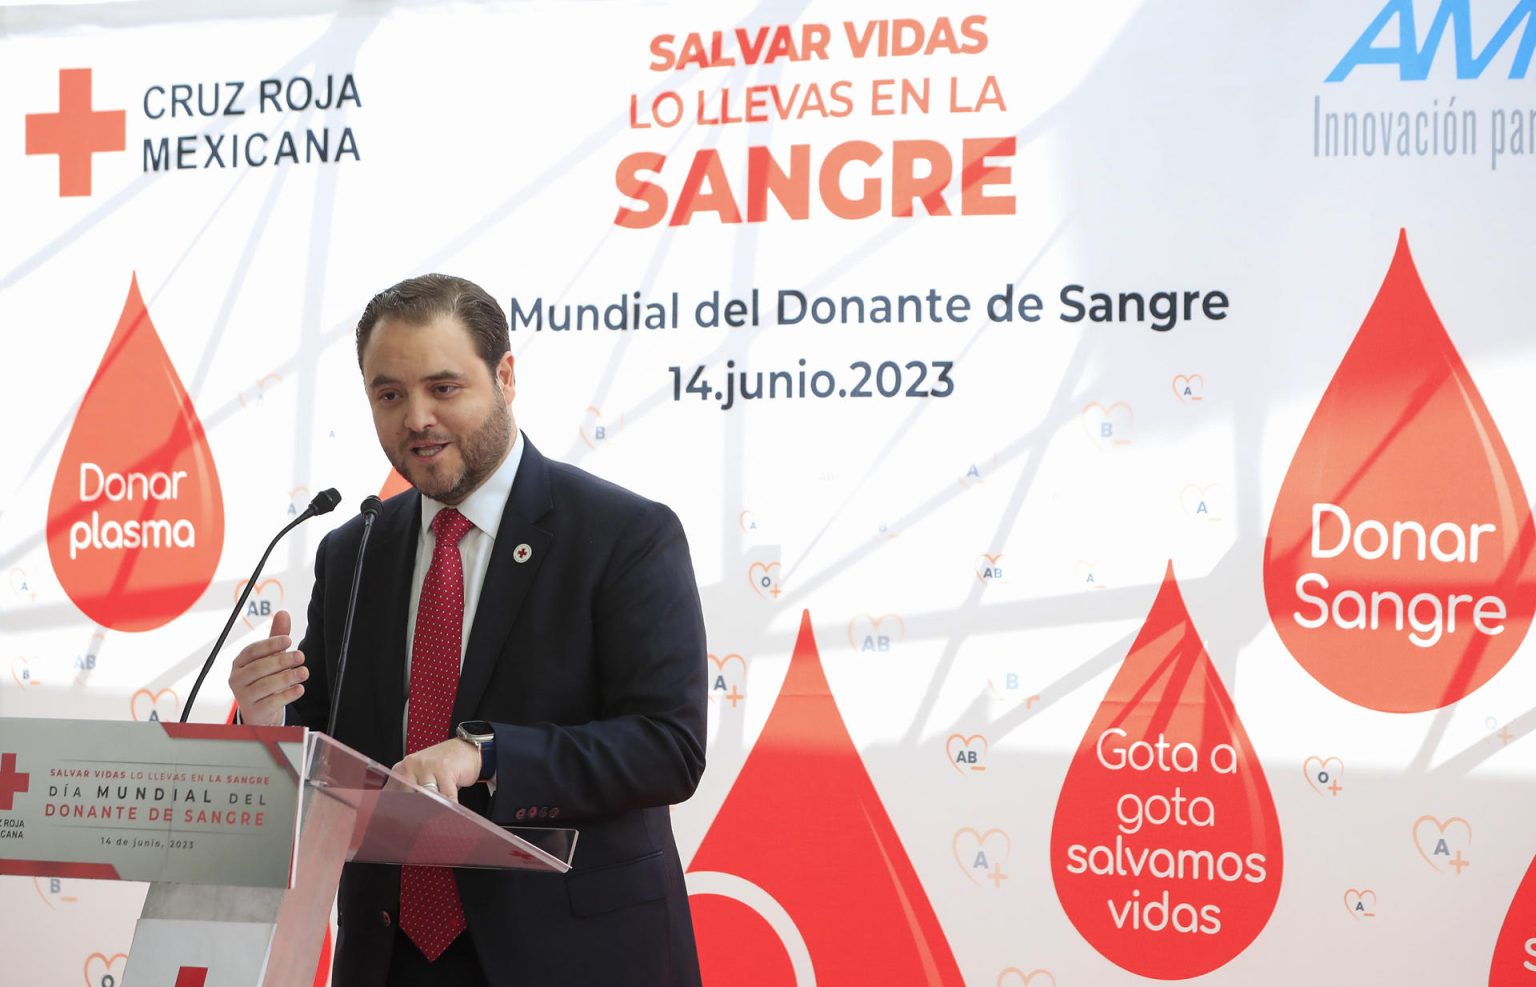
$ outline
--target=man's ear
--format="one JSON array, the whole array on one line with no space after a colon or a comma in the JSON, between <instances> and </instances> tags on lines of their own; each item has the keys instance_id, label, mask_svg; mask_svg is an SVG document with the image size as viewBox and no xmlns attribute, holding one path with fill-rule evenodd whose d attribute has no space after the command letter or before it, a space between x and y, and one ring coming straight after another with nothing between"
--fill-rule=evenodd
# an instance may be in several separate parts
<instances>
[{"instance_id":1,"label":"man's ear","mask_svg":"<svg viewBox=\"0 0 1536 987\"><path fill-rule=\"evenodd\" d=\"M495 379L506 400L509 404L515 396L515 361L510 351L504 353L497 365L495 373Z\"/></svg>"}]
</instances>

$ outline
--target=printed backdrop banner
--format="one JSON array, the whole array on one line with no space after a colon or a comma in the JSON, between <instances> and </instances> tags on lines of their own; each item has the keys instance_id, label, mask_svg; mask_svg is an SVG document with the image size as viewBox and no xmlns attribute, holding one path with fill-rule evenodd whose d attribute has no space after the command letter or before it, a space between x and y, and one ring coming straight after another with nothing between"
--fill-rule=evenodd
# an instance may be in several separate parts
<instances>
[{"instance_id":1,"label":"printed backdrop banner","mask_svg":"<svg viewBox=\"0 0 1536 987\"><path fill-rule=\"evenodd\" d=\"M510 313L519 424L542 450L674 506L688 529L709 628L709 767L698 794L675 811L707 984L1040 986L1145 982L1536 984L1535 534L1525 481L1536 467L1530 272L1536 265L1536 9L1529 0L1308 0L1279 7L1200 0L1039 4L649 3L196 4L139 2L0 6L0 356L14 445L0 488L0 715L171 720L265 541L324 487L340 487L346 508L293 532L256 585L193 718L228 717L227 660L285 608L302 617L317 540L366 495L403 489L378 446L358 375L352 330L368 297L405 276L443 270L481 282ZM13 876L0 880L6 982L110 987L120 980L143 885ZM0 849L26 832L7 816L16 793L50 785L14 752L0 751Z\"/></svg>"}]
</instances>

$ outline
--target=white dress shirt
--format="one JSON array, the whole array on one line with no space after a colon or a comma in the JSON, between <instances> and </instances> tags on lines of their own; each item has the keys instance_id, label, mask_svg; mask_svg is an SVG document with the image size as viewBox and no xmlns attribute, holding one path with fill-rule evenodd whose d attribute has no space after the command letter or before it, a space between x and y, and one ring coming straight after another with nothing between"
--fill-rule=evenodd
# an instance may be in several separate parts
<instances>
[{"instance_id":1,"label":"white dress shirt","mask_svg":"<svg viewBox=\"0 0 1536 987\"><path fill-rule=\"evenodd\" d=\"M500 522L520 464L525 444L519 431L505 460L482 484L467 496L457 508L473 525L459 543L464 579L464 608L460 650L461 669ZM407 700L402 722L402 737L408 721L410 674L414 633L422 588L435 548L435 535L431 526L436 514L447 505L423 495L421 499L421 526L416 549L409 604L406 638L405 684Z\"/></svg>"}]
</instances>

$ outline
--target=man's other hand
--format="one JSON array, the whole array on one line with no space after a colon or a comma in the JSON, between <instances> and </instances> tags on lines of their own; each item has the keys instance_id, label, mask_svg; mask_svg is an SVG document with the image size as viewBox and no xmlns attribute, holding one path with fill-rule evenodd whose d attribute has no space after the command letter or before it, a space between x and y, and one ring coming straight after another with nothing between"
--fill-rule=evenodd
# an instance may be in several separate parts
<instances>
[{"instance_id":1,"label":"man's other hand","mask_svg":"<svg viewBox=\"0 0 1536 987\"><path fill-rule=\"evenodd\" d=\"M434 786L441 796L456 802L459 789L478 783L481 767L481 756L475 746L460 739L451 738L443 742L412 753L394 766L393 771L418 785L428 787Z\"/></svg>"},{"instance_id":2,"label":"man's other hand","mask_svg":"<svg viewBox=\"0 0 1536 987\"><path fill-rule=\"evenodd\" d=\"M279 610L273 618L269 637L246 646L234 659L229 678L229 685L236 699L243 723L259 725L282 725L284 721L284 708L304 694L303 682L310 676L302 653L292 650L291 617L287 611Z\"/></svg>"}]
</instances>

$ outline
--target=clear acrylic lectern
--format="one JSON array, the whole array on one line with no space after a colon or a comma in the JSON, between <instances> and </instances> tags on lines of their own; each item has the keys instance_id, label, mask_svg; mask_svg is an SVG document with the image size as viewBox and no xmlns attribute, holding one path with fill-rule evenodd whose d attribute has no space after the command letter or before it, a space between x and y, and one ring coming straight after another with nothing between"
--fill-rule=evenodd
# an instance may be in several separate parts
<instances>
[{"instance_id":1,"label":"clear acrylic lectern","mask_svg":"<svg viewBox=\"0 0 1536 987\"><path fill-rule=\"evenodd\" d=\"M505 829L433 791L414 786L383 766L324 735L309 731L305 737L295 881L289 889L157 882L150 886L124 973L124 986L178 983L178 972L189 966L206 969L207 984L289 987L313 981L343 863L347 861L563 872L570 868L577 837L575 829Z\"/></svg>"}]
</instances>

